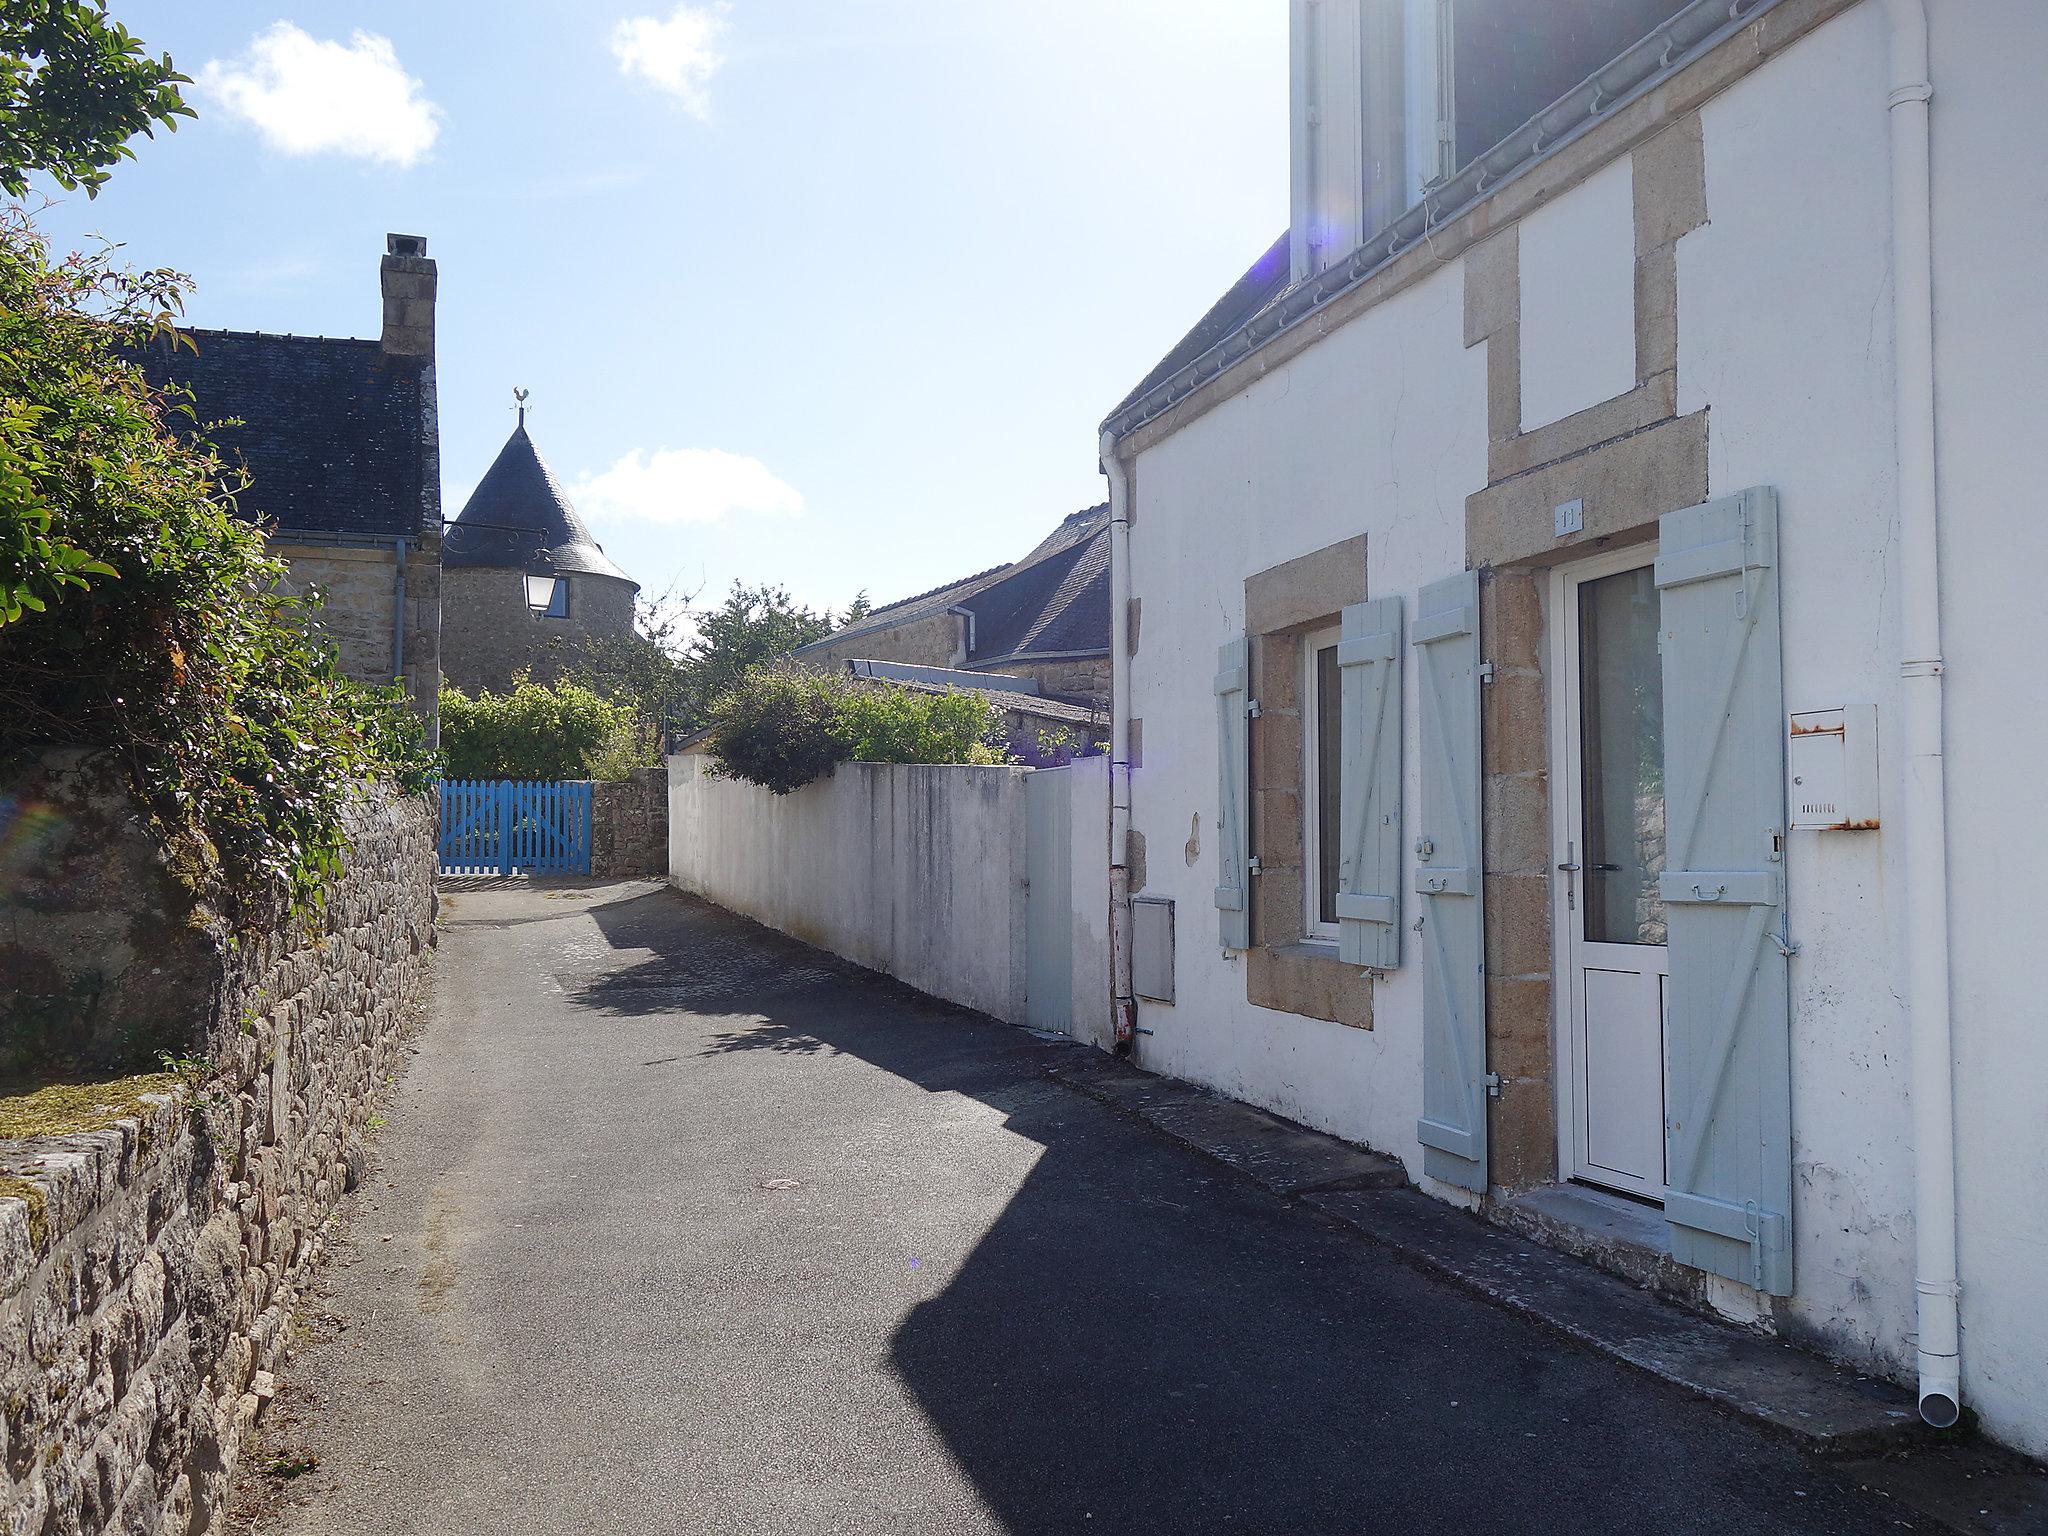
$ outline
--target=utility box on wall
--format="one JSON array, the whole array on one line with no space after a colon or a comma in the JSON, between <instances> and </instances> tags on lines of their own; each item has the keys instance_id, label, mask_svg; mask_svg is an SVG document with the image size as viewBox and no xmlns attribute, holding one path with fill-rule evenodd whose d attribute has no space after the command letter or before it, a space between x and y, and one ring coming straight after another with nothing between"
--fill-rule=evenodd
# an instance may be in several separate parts
<instances>
[{"instance_id":1,"label":"utility box on wall","mask_svg":"<svg viewBox=\"0 0 2048 1536\"><path fill-rule=\"evenodd\" d=\"M1138 997L1152 1001L1170 1003L1174 1002L1174 933L1173 902L1167 899L1139 897L1132 900L1133 919L1132 968L1133 990Z\"/></svg>"},{"instance_id":2,"label":"utility box on wall","mask_svg":"<svg viewBox=\"0 0 2048 1536\"><path fill-rule=\"evenodd\" d=\"M1796 830L1871 830L1879 826L1877 728L1875 705L1859 704L1835 709L1792 713L1789 717L1787 756L1790 827Z\"/></svg>"}]
</instances>

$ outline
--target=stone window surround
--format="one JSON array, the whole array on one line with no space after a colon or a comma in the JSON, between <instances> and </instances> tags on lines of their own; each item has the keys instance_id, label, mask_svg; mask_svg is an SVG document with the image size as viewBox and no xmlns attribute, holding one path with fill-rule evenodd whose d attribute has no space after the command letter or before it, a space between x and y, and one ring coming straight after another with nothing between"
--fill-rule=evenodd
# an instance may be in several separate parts
<instances>
[{"instance_id":1,"label":"stone window surround","mask_svg":"<svg viewBox=\"0 0 2048 1536\"><path fill-rule=\"evenodd\" d=\"M1249 640L1252 687L1260 712L1250 723L1251 852L1260 860L1252 891L1252 946L1247 955L1247 1001L1253 1005L1359 1028L1371 1028L1371 981L1367 972L1339 962L1334 946L1306 938L1306 878L1303 860L1303 726L1304 636L1337 622L1343 608L1366 600L1366 538L1361 534L1253 575L1245 581L1245 629Z\"/></svg>"},{"instance_id":2,"label":"stone window surround","mask_svg":"<svg viewBox=\"0 0 2048 1536\"><path fill-rule=\"evenodd\" d=\"M1546 597L1550 569L1602 550L1655 540L1658 516L1707 499L1707 410L1677 415L1677 240L1708 222L1703 149L1698 112L1689 112L1633 147L1636 385L1626 393L1525 433L1520 422L1520 285L1518 225L1510 225L1471 250L1465 267L1465 343L1487 347L1489 485L1466 499L1466 564L1481 571L1481 646L1496 672L1481 701L1487 987L1486 1029L1489 1066L1503 1081L1502 1093L1488 1101L1491 1185L1512 1192L1554 1181L1560 1168L1554 1075L1557 997L1552 952L1550 729ZM1560 541L1554 534L1553 508L1573 498L1583 502L1585 530Z\"/></svg>"}]
</instances>

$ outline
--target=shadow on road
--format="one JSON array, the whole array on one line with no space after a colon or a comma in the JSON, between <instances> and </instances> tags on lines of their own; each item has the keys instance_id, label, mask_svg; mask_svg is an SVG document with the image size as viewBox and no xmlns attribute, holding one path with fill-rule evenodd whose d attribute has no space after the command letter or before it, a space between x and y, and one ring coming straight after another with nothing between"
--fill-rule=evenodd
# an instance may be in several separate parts
<instances>
[{"instance_id":1,"label":"shadow on road","mask_svg":"<svg viewBox=\"0 0 2048 1536\"><path fill-rule=\"evenodd\" d=\"M592 912L609 945L646 955L573 991L578 1005L614 1016L685 1007L757 1018L718 1034L701 1053L849 1054L934 1093L966 1094L1005 1113L1007 1128L1044 1150L947 1287L907 1312L890 1345L895 1371L1006 1531L1488 1532L1873 1531L1894 1528L1878 1509L1787 1446L1413 1272L1389 1257L1043 1076L1060 1046L941 1003L694 900L664 890Z\"/></svg>"}]
</instances>

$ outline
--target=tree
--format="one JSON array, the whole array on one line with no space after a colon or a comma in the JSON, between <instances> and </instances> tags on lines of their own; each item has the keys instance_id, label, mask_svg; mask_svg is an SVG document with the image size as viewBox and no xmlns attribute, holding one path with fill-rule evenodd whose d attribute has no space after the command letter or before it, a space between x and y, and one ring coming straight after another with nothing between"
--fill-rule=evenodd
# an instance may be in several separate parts
<instances>
[{"instance_id":1,"label":"tree","mask_svg":"<svg viewBox=\"0 0 2048 1536\"><path fill-rule=\"evenodd\" d=\"M137 133L152 135L158 122L175 131L177 118L194 116L177 89L190 80L175 70L168 54L152 60L140 41L107 16L103 0L0 0L0 191L17 198L27 193L32 175L44 172L66 191L82 187L93 197L118 159L134 157L130 141Z\"/></svg>"},{"instance_id":2,"label":"tree","mask_svg":"<svg viewBox=\"0 0 2048 1536\"><path fill-rule=\"evenodd\" d=\"M724 603L697 618L696 633L683 652L682 725L688 728L702 722L711 702L732 689L749 670L832 633L833 617L798 604L780 584L748 588L736 581Z\"/></svg>"}]
</instances>

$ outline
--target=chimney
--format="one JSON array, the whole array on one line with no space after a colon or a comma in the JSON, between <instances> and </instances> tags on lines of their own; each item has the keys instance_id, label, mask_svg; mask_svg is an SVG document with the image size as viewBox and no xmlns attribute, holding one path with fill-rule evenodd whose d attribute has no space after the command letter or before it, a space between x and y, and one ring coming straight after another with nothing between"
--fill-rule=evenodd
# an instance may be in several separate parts
<instances>
[{"instance_id":1,"label":"chimney","mask_svg":"<svg viewBox=\"0 0 2048 1536\"><path fill-rule=\"evenodd\" d=\"M426 256L427 242L424 236L391 233L387 235L387 253L380 263L380 283L383 303L382 350L387 354L432 359L434 352L434 315L437 285L437 265Z\"/></svg>"}]
</instances>

